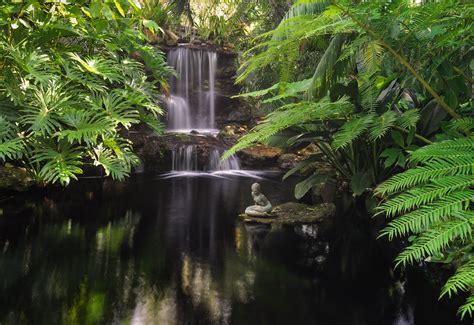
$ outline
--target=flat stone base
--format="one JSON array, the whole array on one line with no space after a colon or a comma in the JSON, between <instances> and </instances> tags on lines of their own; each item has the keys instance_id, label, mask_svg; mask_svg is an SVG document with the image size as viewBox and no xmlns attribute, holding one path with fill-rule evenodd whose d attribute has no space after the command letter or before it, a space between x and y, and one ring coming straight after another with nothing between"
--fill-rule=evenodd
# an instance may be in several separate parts
<instances>
[{"instance_id":1,"label":"flat stone base","mask_svg":"<svg viewBox=\"0 0 474 325\"><path fill-rule=\"evenodd\" d=\"M271 224L282 225L288 225L309 224L318 223L335 215L336 208L334 204L330 203L326 203L315 206L292 202L289 202L275 207L271 212L268 217L252 217L245 214L240 214L239 216L244 222L249 223Z\"/></svg>"}]
</instances>

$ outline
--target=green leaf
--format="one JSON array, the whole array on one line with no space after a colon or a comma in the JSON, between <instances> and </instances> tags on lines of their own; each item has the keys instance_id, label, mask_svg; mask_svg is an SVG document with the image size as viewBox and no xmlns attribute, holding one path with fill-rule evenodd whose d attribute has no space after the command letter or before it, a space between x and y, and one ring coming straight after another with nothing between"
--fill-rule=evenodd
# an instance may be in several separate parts
<instances>
[{"instance_id":1,"label":"green leaf","mask_svg":"<svg viewBox=\"0 0 474 325\"><path fill-rule=\"evenodd\" d=\"M163 33L164 33L163 29L159 27L159 25L155 22L152 20L147 20L145 18L142 22L143 26L147 28L154 33L158 32L159 31Z\"/></svg>"},{"instance_id":2,"label":"green leaf","mask_svg":"<svg viewBox=\"0 0 474 325\"><path fill-rule=\"evenodd\" d=\"M321 159L319 155L312 155L312 156L305 160L298 162L295 167L290 170L284 175L282 179L285 180L289 177L300 171L305 168L317 161L318 161Z\"/></svg>"},{"instance_id":3,"label":"green leaf","mask_svg":"<svg viewBox=\"0 0 474 325\"><path fill-rule=\"evenodd\" d=\"M90 5L89 7L89 11L92 16L92 18L97 18L101 16L101 14L102 6L101 1L93 0Z\"/></svg>"},{"instance_id":4,"label":"green leaf","mask_svg":"<svg viewBox=\"0 0 474 325\"><path fill-rule=\"evenodd\" d=\"M125 17L125 13L120 3L118 2L120 1L114 0L114 3L117 9L122 17Z\"/></svg>"},{"instance_id":5,"label":"green leaf","mask_svg":"<svg viewBox=\"0 0 474 325\"><path fill-rule=\"evenodd\" d=\"M368 173L355 173L351 178L351 182L350 182L353 193L358 196L365 192L372 184L372 179Z\"/></svg>"},{"instance_id":6,"label":"green leaf","mask_svg":"<svg viewBox=\"0 0 474 325\"><path fill-rule=\"evenodd\" d=\"M392 138L399 146L403 148L405 145L404 139L402 134L398 131L393 130L391 133L392 137Z\"/></svg>"},{"instance_id":7,"label":"green leaf","mask_svg":"<svg viewBox=\"0 0 474 325\"><path fill-rule=\"evenodd\" d=\"M295 197L296 199L300 199L314 186L321 183L326 181L328 177L329 176L325 175L314 174L303 181L297 184L295 188Z\"/></svg>"},{"instance_id":8,"label":"green leaf","mask_svg":"<svg viewBox=\"0 0 474 325\"><path fill-rule=\"evenodd\" d=\"M397 160L400 153L400 149L396 148L388 148L383 151L380 156L382 157L386 157L384 164L385 167L387 168L393 166Z\"/></svg>"}]
</instances>

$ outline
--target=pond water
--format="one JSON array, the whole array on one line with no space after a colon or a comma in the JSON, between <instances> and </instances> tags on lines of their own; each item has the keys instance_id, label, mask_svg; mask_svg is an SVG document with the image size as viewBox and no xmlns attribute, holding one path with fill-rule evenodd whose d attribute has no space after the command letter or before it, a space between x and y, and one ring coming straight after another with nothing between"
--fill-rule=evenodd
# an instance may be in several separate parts
<instances>
[{"instance_id":1,"label":"pond water","mask_svg":"<svg viewBox=\"0 0 474 325\"><path fill-rule=\"evenodd\" d=\"M12 198L0 205L0 324L326 324L457 324L455 304L437 301L439 283L419 271L411 271L403 275L392 270L393 250L383 241L375 239L374 221L356 209L339 207L339 212L331 227L323 232L319 228L304 226L276 229L242 224L236 217L251 201L249 190L255 179L225 175L221 177L210 176L166 178L135 176L124 184L93 179L80 181L67 189ZM280 203L292 199L293 180L282 184L279 176L259 180L272 203Z\"/></svg>"}]
</instances>

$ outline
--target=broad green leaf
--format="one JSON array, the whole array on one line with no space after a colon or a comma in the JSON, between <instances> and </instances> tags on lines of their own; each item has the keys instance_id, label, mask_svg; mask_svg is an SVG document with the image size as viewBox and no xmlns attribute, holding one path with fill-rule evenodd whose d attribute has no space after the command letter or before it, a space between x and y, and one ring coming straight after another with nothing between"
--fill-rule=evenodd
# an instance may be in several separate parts
<instances>
[{"instance_id":1,"label":"broad green leaf","mask_svg":"<svg viewBox=\"0 0 474 325\"><path fill-rule=\"evenodd\" d=\"M360 195L368 188L372 185L372 180L369 174L367 173L355 173L351 178L351 188L355 195L359 196Z\"/></svg>"},{"instance_id":2,"label":"broad green leaf","mask_svg":"<svg viewBox=\"0 0 474 325\"><path fill-rule=\"evenodd\" d=\"M297 184L295 188L295 197L296 199L300 199L314 186L327 180L328 176L324 175L314 174L303 181Z\"/></svg>"},{"instance_id":3,"label":"broad green leaf","mask_svg":"<svg viewBox=\"0 0 474 325\"><path fill-rule=\"evenodd\" d=\"M125 13L120 3L118 2L120 1L114 0L114 3L117 9L122 17L125 17Z\"/></svg>"},{"instance_id":4,"label":"broad green leaf","mask_svg":"<svg viewBox=\"0 0 474 325\"><path fill-rule=\"evenodd\" d=\"M392 139L401 147L403 148L405 145L404 139L402 134L398 131L392 131L391 136L392 134Z\"/></svg>"}]
</instances>

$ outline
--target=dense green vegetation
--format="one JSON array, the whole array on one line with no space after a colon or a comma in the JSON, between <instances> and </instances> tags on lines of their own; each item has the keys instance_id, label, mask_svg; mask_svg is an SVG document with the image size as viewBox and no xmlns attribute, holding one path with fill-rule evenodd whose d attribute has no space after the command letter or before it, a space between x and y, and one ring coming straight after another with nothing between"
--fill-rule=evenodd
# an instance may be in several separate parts
<instances>
[{"instance_id":1,"label":"dense green vegetation","mask_svg":"<svg viewBox=\"0 0 474 325\"><path fill-rule=\"evenodd\" d=\"M114 1L75 1L73 5L59 2L28 1L15 3L2 7L0 22L2 33L0 37L0 159L14 159L16 163L27 168L34 177L43 182L67 184L82 173L83 165L87 163L102 167L106 174L120 180L127 176L132 166L138 163L129 141L120 136L119 131L142 121L146 122L156 129L160 129L156 116L162 112L157 104L160 86L165 85L165 81L170 72L162 53L146 44L143 31L156 32L159 28L156 22L142 18L142 10L133 1L125 3Z\"/></svg>"},{"instance_id":2,"label":"dense green vegetation","mask_svg":"<svg viewBox=\"0 0 474 325\"><path fill-rule=\"evenodd\" d=\"M296 189L296 197L301 198L324 178L313 165L322 159L329 163L354 196L375 198L380 202L375 214L390 218L381 238L405 238L409 244L396 259L396 265L416 264L423 261L444 263L457 269L441 290L441 297L462 293L468 298L458 311L461 317L474 316L473 212L474 128L473 76L474 62L472 42L474 7L469 1L448 1L421 3L407 0L365 2L300 0L296 1L272 0L255 2L238 0L216 1L107 0L53 1L27 0L0 5L0 161L23 167L40 183L66 185L83 173L87 165L101 167L105 175L122 181L139 162L124 131L143 122L158 133L163 129L159 119L161 98L168 93L166 80L173 74L162 51L148 44L153 40L168 40L171 36L188 41L198 40L243 51L237 81L247 92L241 95L268 113L267 117L223 156L227 157L238 151L261 142L288 148L301 148L313 142L320 151L288 172L285 177L304 171L307 178Z\"/></svg>"},{"instance_id":3,"label":"dense green vegetation","mask_svg":"<svg viewBox=\"0 0 474 325\"><path fill-rule=\"evenodd\" d=\"M397 257L397 264L413 264L425 259L455 264L458 270L443 289L442 296L472 290L474 285L474 272L472 265L473 200L474 140L470 133L474 126L472 92L472 29L474 6L460 1L447 1L417 5L409 1L376 2L326 1L297 1L277 28L256 38L254 47L245 53L238 82L265 87L242 95L259 98L271 111L264 122L256 126L252 132L242 138L225 156L264 140L269 143L286 136L286 146L297 146L314 142L337 172L339 178L346 179L355 196L368 192L381 183L375 193L386 202L381 205L380 212L393 219L382 233L390 238L410 236L412 244ZM314 185L322 180L315 168L296 195L300 198ZM461 317L474 312L473 295L460 310ZM309 166L320 158L319 154L299 164L289 175ZM405 169L409 170L386 181L390 176Z\"/></svg>"}]
</instances>

